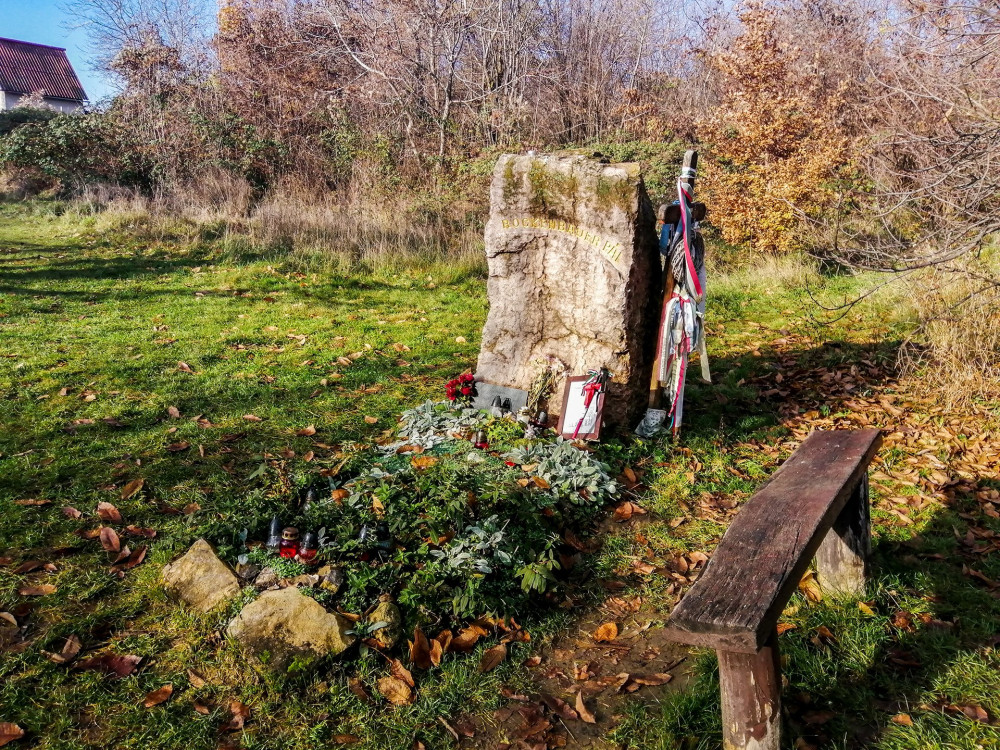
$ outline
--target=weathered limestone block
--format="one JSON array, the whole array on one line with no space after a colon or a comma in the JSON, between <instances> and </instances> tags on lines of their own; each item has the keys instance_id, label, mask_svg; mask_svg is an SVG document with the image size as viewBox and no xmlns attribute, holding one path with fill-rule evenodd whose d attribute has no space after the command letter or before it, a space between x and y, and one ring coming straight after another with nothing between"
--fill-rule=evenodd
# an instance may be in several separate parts
<instances>
[{"instance_id":1,"label":"weathered limestone block","mask_svg":"<svg viewBox=\"0 0 1000 750\"><path fill-rule=\"evenodd\" d=\"M369 624L384 623L384 626L375 631L371 637L383 648L392 649L400 639L403 633L403 621L400 611L388 595L381 595L377 607L368 615L367 620Z\"/></svg>"},{"instance_id":2,"label":"weathered limestone block","mask_svg":"<svg viewBox=\"0 0 1000 750\"><path fill-rule=\"evenodd\" d=\"M198 539L184 555L164 567L162 573L162 581L168 593L200 611L207 612L224 603L240 593L240 585L237 576L227 564L219 559L211 545L203 539Z\"/></svg>"},{"instance_id":3,"label":"weathered limestone block","mask_svg":"<svg viewBox=\"0 0 1000 750\"><path fill-rule=\"evenodd\" d=\"M255 601L246 605L227 627L227 633L249 651L259 657L264 658L270 668L280 671L286 670L296 658L306 661L340 654L354 642L354 636L346 633L352 626L345 618L329 612L315 600L301 593L294 587L263 592Z\"/></svg>"},{"instance_id":4,"label":"weathered limestone block","mask_svg":"<svg viewBox=\"0 0 1000 750\"><path fill-rule=\"evenodd\" d=\"M655 342L661 285L654 213L637 164L611 164L579 152L536 156L505 155L498 161L491 184L491 211L485 234L489 272L488 291L490 310L484 327L476 377L483 382L527 390L546 357L555 357L569 367L569 374L584 375L588 369L607 368L613 375L604 409L606 425L631 429L646 409ZM549 401L550 413L562 411L562 383Z\"/></svg>"}]
</instances>

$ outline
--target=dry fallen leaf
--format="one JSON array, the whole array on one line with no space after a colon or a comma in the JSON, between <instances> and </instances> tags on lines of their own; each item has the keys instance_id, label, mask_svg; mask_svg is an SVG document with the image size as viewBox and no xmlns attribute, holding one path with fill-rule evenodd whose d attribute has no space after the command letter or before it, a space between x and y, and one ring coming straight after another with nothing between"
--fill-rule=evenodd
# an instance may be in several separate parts
<instances>
[{"instance_id":1,"label":"dry fallen leaf","mask_svg":"<svg viewBox=\"0 0 1000 750\"><path fill-rule=\"evenodd\" d=\"M583 692L581 691L577 692L575 704L576 710L579 716L584 722L592 724L596 723L596 717L586 707L583 698Z\"/></svg>"},{"instance_id":2,"label":"dry fallen leaf","mask_svg":"<svg viewBox=\"0 0 1000 750\"><path fill-rule=\"evenodd\" d=\"M490 671L503 662L507 655L507 648L505 643L500 643L484 652L478 670L481 674Z\"/></svg>"},{"instance_id":3,"label":"dry fallen leaf","mask_svg":"<svg viewBox=\"0 0 1000 750\"><path fill-rule=\"evenodd\" d=\"M106 653L99 656L76 662L74 669L101 671L107 673L113 678L123 678L131 675L142 661L142 657L131 655L120 656L115 654Z\"/></svg>"},{"instance_id":4,"label":"dry fallen leaf","mask_svg":"<svg viewBox=\"0 0 1000 750\"><path fill-rule=\"evenodd\" d=\"M230 704L231 719L219 729L222 731L234 731L242 729L250 715L249 707L245 704L234 699Z\"/></svg>"},{"instance_id":5,"label":"dry fallen leaf","mask_svg":"<svg viewBox=\"0 0 1000 750\"><path fill-rule=\"evenodd\" d=\"M437 457L425 455L418 455L411 458L411 463L413 467L419 470L426 469L437 464L439 459Z\"/></svg>"},{"instance_id":6,"label":"dry fallen leaf","mask_svg":"<svg viewBox=\"0 0 1000 750\"><path fill-rule=\"evenodd\" d=\"M430 643L430 659L432 666L439 666L443 657L445 647L439 640L432 640Z\"/></svg>"},{"instance_id":7,"label":"dry fallen leaf","mask_svg":"<svg viewBox=\"0 0 1000 750\"><path fill-rule=\"evenodd\" d=\"M19 726L13 723L7 722L0 722L0 747L4 746L13 741L23 738L25 734L24 730Z\"/></svg>"},{"instance_id":8,"label":"dry fallen leaf","mask_svg":"<svg viewBox=\"0 0 1000 750\"><path fill-rule=\"evenodd\" d=\"M242 417L245 421L254 422L263 422L262 418L252 414L246 414Z\"/></svg>"},{"instance_id":9,"label":"dry fallen leaf","mask_svg":"<svg viewBox=\"0 0 1000 750\"><path fill-rule=\"evenodd\" d=\"M140 478L131 481L123 488L120 494L120 499L125 500L136 494L144 485L144 480Z\"/></svg>"},{"instance_id":10,"label":"dry fallen leaf","mask_svg":"<svg viewBox=\"0 0 1000 750\"><path fill-rule=\"evenodd\" d=\"M82 647L82 643L77 635L73 634L68 637L65 642L61 652L57 653L48 652L44 651L42 652L49 661L58 664L66 664L72 661L79 653Z\"/></svg>"},{"instance_id":11,"label":"dry fallen leaf","mask_svg":"<svg viewBox=\"0 0 1000 750\"><path fill-rule=\"evenodd\" d=\"M122 521L122 517L119 511L113 504L106 502L100 502L97 507L97 513L100 519L114 523L119 523Z\"/></svg>"},{"instance_id":12,"label":"dry fallen leaf","mask_svg":"<svg viewBox=\"0 0 1000 750\"><path fill-rule=\"evenodd\" d=\"M421 669L428 669L432 666L431 661L430 645L425 635L419 626L415 626L413 639L410 643L410 660L412 664Z\"/></svg>"},{"instance_id":13,"label":"dry fallen leaf","mask_svg":"<svg viewBox=\"0 0 1000 750\"><path fill-rule=\"evenodd\" d=\"M361 738L355 735L349 734L339 734L333 736L332 739L333 743L343 745L356 744L361 742Z\"/></svg>"},{"instance_id":14,"label":"dry fallen leaf","mask_svg":"<svg viewBox=\"0 0 1000 750\"><path fill-rule=\"evenodd\" d=\"M315 435L317 431L314 425L310 425L297 431L296 434L298 436L311 436Z\"/></svg>"},{"instance_id":15,"label":"dry fallen leaf","mask_svg":"<svg viewBox=\"0 0 1000 750\"><path fill-rule=\"evenodd\" d=\"M415 687L415 683L411 673L405 668L400 660L396 659L390 659L390 671L394 677L402 681L410 687Z\"/></svg>"},{"instance_id":16,"label":"dry fallen leaf","mask_svg":"<svg viewBox=\"0 0 1000 750\"><path fill-rule=\"evenodd\" d=\"M818 584L812 571L809 571L803 576L798 585L799 590L805 595L808 600L815 603L821 601L823 597L822 591Z\"/></svg>"},{"instance_id":17,"label":"dry fallen leaf","mask_svg":"<svg viewBox=\"0 0 1000 750\"><path fill-rule=\"evenodd\" d=\"M78 519L82 517L82 513L77 509L71 506L67 506L62 509L63 514L68 518L74 519Z\"/></svg>"},{"instance_id":18,"label":"dry fallen leaf","mask_svg":"<svg viewBox=\"0 0 1000 750\"><path fill-rule=\"evenodd\" d=\"M892 717L891 721L896 724L903 726L913 726L913 721L910 715L906 713L900 713Z\"/></svg>"},{"instance_id":19,"label":"dry fallen leaf","mask_svg":"<svg viewBox=\"0 0 1000 750\"><path fill-rule=\"evenodd\" d=\"M351 677L348 681L348 686L351 692L364 703L371 704L372 702L371 698L368 694L359 678L355 677Z\"/></svg>"},{"instance_id":20,"label":"dry fallen leaf","mask_svg":"<svg viewBox=\"0 0 1000 750\"><path fill-rule=\"evenodd\" d=\"M190 443L187 441L178 441L180 442L173 443L166 446L166 450L169 452L181 452L186 450L190 448Z\"/></svg>"},{"instance_id":21,"label":"dry fallen leaf","mask_svg":"<svg viewBox=\"0 0 1000 750\"><path fill-rule=\"evenodd\" d=\"M370 416L365 416L364 419L365 423L369 424L370 425L376 424L378 422L378 418Z\"/></svg>"},{"instance_id":22,"label":"dry fallen leaf","mask_svg":"<svg viewBox=\"0 0 1000 750\"><path fill-rule=\"evenodd\" d=\"M797 624L781 622L783 623L778 623L776 629L779 636L786 632L796 629L799 626L795 625Z\"/></svg>"},{"instance_id":23,"label":"dry fallen leaf","mask_svg":"<svg viewBox=\"0 0 1000 750\"><path fill-rule=\"evenodd\" d=\"M150 708L161 704L168 700L174 690L172 684L168 683L155 690L148 693L143 700L143 707Z\"/></svg>"},{"instance_id":24,"label":"dry fallen leaf","mask_svg":"<svg viewBox=\"0 0 1000 750\"><path fill-rule=\"evenodd\" d=\"M181 415L180 411L174 406L170 406L167 411L169 416L174 419L180 419Z\"/></svg>"},{"instance_id":25,"label":"dry fallen leaf","mask_svg":"<svg viewBox=\"0 0 1000 750\"><path fill-rule=\"evenodd\" d=\"M110 570L113 573L121 573L122 571L131 569L142 563L147 553L147 547L143 546L116 561Z\"/></svg>"},{"instance_id":26,"label":"dry fallen leaf","mask_svg":"<svg viewBox=\"0 0 1000 750\"><path fill-rule=\"evenodd\" d=\"M666 684L672 680L672 675L669 673L655 673L653 674L634 674L630 675L630 680L638 685L649 686L658 686Z\"/></svg>"},{"instance_id":27,"label":"dry fallen leaf","mask_svg":"<svg viewBox=\"0 0 1000 750\"><path fill-rule=\"evenodd\" d=\"M54 593L58 590L57 587L51 584L41 584L41 585L21 587L17 592L22 596L42 596Z\"/></svg>"},{"instance_id":28,"label":"dry fallen leaf","mask_svg":"<svg viewBox=\"0 0 1000 750\"><path fill-rule=\"evenodd\" d=\"M480 638L487 634L487 631L477 625L472 625L460 631L459 635L452 638L448 644L448 650L462 653L470 651L473 649Z\"/></svg>"},{"instance_id":29,"label":"dry fallen leaf","mask_svg":"<svg viewBox=\"0 0 1000 750\"><path fill-rule=\"evenodd\" d=\"M186 362L180 361L177 366L178 370L189 373L193 373L193 370Z\"/></svg>"},{"instance_id":30,"label":"dry fallen leaf","mask_svg":"<svg viewBox=\"0 0 1000 750\"><path fill-rule=\"evenodd\" d=\"M192 669L188 669L187 672L188 679L191 686L197 689L205 686L207 682L204 677L203 677Z\"/></svg>"},{"instance_id":31,"label":"dry fallen leaf","mask_svg":"<svg viewBox=\"0 0 1000 750\"><path fill-rule=\"evenodd\" d=\"M614 641L618 635L618 625L614 622L608 622L601 625L594 631L593 636L594 640L599 643Z\"/></svg>"},{"instance_id":32,"label":"dry fallen leaf","mask_svg":"<svg viewBox=\"0 0 1000 750\"><path fill-rule=\"evenodd\" d=\"M377 685L379 691L392 705L406 705L412 702L413 696L411 687L405 681L393 676L384 676L378 680Z\"/></svg>"},{"instance_id":33,"label":"dry fallen leaf","mask_svg":"<svg viewBox=\"0 0 1000 750\"><path fill-rule=\"evenodd\" d=\"M102 527L100 531L100 542L105 551L112 552L119 552L121 548L120 539L118 535L114 529L110 527Z\"/></svg>"}]
</instances>

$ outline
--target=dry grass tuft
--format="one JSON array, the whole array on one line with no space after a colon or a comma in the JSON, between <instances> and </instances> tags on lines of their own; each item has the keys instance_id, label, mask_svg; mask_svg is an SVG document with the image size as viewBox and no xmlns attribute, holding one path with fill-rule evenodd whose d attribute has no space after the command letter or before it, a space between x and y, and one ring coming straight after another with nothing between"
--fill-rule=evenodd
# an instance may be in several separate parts
<instances>
[{"instance_id":1,"label":"dry grass tuft","mask_svg":"<svg viewBox=\"0 0 1000 750\"><path fill-rule=\"evenodd\" d=\"M279 185L257 200L249 184L225 172L209 170L201 177L148 197L136 191L101 185L88 187L74 204L76 214L93 214L98 230L121 230L153 239L193 243L213 240L231 255L269 255L300 271L353 272L364 271L384 273L445 263L461 272L478 273L484 268L482 221L471 211L467 222L437 213L416 210L401 198L394 203L358 197L345 202L338 195L295 184Z\"/></svg>"},{"instance_id":2,"label":"dry grass tuft","mask_svg":"<svg viewBox=\"0 0 1000 750\"><path fill-rule=\"evenodd\" d=\"M911 375L925 388L951 407L977 400L1000 400L1000 277L977 262L977 266L936 270L911 283L911 301L920 324L917 334L900 349L901 370Z\"/></svg>"}]
</instances>

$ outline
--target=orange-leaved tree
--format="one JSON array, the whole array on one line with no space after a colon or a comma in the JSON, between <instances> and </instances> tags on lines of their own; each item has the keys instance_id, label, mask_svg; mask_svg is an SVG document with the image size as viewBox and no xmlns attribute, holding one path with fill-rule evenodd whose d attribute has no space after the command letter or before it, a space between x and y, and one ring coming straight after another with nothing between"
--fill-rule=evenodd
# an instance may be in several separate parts
<instances>
[{"instance_id":1,"label":"orange-leaved tree","mask_svg":"<svg viewBox=\"0 0 1000 750\"><path fill-rule=\"evenodd\" d=\"M810 241L809 221L837 208L841 181L851 176L850 149L856 116L856 78L863 74L860 65L851 65L849 57L864 57L863 45L857 44L865 31L850 16L816 17L821 4L830 12L835 7L822 1L808 5L752 2L740 9L738 29L729 44L704 51L704 61L718 92L718 103L698 122L698 138L707 146L704 166L706 198L710 201L712 221L727 242L743 246L756 254L778 254L800 249ZM811 24L818 33L803 34L802 24Z\"/></svg>"}]
</instances>

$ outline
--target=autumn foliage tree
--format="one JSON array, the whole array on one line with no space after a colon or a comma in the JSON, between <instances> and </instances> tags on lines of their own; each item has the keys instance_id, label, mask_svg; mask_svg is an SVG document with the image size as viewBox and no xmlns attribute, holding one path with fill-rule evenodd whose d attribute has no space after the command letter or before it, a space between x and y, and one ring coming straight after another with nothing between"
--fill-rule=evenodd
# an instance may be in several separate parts
<instances>
[{"instance_id":1,"label":"autumn foliage tree","mask_svg":"<svg viewBox=\"0 0 1000 750\"><path fill-rule=\"evenodd\" d=\"M727 36L725 27L717 30L716 44L702 53L718 92L718 104L703 115L696 128L700 140L707 145L706 187L712 207L712 220L727 242L745 246L757 254L779 254L804 247L803 220L835 209L843 181L852 177L851 144L857 128L851 113L854 79L864 71L825 64L846 53L845 40L858 52L859 48L850 18L824 19L821 13L833 11L833 4L782 7L753 1L742 9L730 44L717 43ZM803 44L801 24L812 20L815 27L825 26L826 39L814 34ZM831 20L842 33L829 34ZM794 25L798 34L789 33Z\"/></svg>"}]
</instances>

